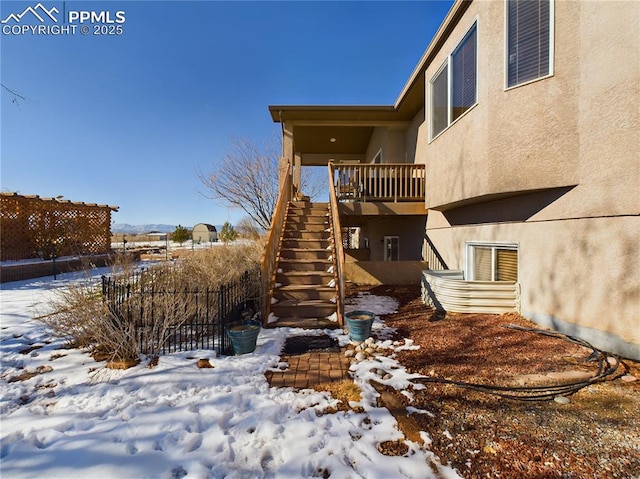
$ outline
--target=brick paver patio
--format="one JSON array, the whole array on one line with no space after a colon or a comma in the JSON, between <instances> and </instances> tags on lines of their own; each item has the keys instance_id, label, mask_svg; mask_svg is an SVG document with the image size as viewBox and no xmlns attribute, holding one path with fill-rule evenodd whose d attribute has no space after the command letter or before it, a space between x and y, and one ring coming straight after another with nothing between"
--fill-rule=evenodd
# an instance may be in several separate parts
<instances>
[{"instance_id":1,"label":"brick paver patio","mask_svg":"<svg viewBox=\"0 0 640 479\"><path fill-rule=\"evenodd\" d=\"M265 374L272 387L290 387L298 389L302 389L310 387L317 384L341 380L348 377L349 362L349 358L345 357L344 348L339 352L314 351L298 354L282 355L281 360L289 365L288 369L269 371Z\"/></svg>"}]
</instances>

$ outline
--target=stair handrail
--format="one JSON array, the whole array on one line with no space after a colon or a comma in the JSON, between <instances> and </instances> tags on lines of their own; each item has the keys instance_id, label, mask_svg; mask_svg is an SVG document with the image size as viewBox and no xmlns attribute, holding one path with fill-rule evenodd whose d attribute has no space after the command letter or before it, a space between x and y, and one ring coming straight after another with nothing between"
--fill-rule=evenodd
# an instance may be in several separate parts
<instances>
[{"instance_id":1,"label":"stair handrail","mask_svg":"<svg viewBox=\"0 0 640 479\"><path fill-rule=\"evenodd\" d=\"M287 167L282 184L280 187L278 199L272 216L270 228L267 234L265 247L261 263L262 280L263 312L262 320L265 327L268 327L269 317L271 310L271 304L276 275L276 267L288 205L293 193L291 169L291 165L287 163Z\"/></svg>"},{"instance_id":2,"label":"stair handrail","mask_svg":"<svg viewBox=\"0 0 640 479\"><path fill-rule=\"evenodd\" d=\"M342 234L339 215L337 195L335 190L334 167L333 163L329 162L328 166L329 184L329 194L330 212L329 216L334 245L333 252L335 258L334 263L335 267L334 275L338 288L338 296L336 299L336 305L337 321L341 327L344 323L344 308L345 286L344 272L345 268L344 261L344 253L342 239Z\"/></svg>"}]
</instances>

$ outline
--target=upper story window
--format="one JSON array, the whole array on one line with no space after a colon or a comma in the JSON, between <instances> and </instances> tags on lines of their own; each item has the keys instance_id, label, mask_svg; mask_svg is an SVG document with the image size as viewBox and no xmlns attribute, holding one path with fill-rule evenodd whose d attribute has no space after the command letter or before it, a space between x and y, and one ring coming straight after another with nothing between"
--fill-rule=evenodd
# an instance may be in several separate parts
<instances>
[{"instance_id":1,"label":"upper story window","mask_svg":"<svg viewBox=\"0 0 640 479\"><path fill-rule=\"evenodd\" d=\"M507 66L506 79L507 87L512 87L551 75L552 71L552 32L553 28L552 13L552 0L506 0L507 10Z\"/></svg>"},{"instance_id":2,"label":"upper story window","mask_svg":"<svg viewBox=\"0 0 640 479\"><path fill-rule=\"evenodd\" d=\"M465 112L477 103L477 30L475 23L448 57L443 65L430 81L430 102L431 138L434 138L449 126Z\"/></svg>"}]
</instances>

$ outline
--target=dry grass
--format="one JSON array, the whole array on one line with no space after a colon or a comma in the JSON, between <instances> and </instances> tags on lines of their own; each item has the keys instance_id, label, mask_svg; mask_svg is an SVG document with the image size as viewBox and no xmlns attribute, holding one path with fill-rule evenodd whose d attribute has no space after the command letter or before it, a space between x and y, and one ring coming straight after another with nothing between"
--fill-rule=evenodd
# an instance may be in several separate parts
<instances>
[{"instance_id":1,"label":"dry grass","mask_svg":"<svg viewBox=\"0 0 640 479\"><path fill-rule=\"evenodd\" d=\"M258 241L239 245L225 245L203 250L197 251L183 257L179 263L180 274L184 276L184 282L196 281L201 286L213 288L237 279L245 271L256 269L260 262L264 246L261 242Z\"/></svg>"},{"instance_id":2,"label":"dry grass","mask_svg":"<svg viewBox=\"0 0 640 479\"><path fill-rule=\"evenodd\" d=\"M340 381L327 382L318 384L312 386L315 390L329 392L333 398L337 399L339 402L338 406L326 412L331 413L341 411L356 410L349 404L352 402L360 402L362 397L360 388L350 379L344 379Z\"/></svg>"},{"instance_id":3,"label":"dry grass","mask_svg":"<svg viewBox=\"0 0 640 479\"><path fill-rule=\"evenodd\" d=\"M262 246L258 241L241 245L227 245L195 252L175 262L151 266L138 280L132 280L137 266L122 257L112 268L112 279L133 285L131 292L143 288L153 288L155 295L131 294L121 308L140 311L141 316L136 318L136 322L144 327L136 327L129 321L125 321L102 297L99 284L90 278L70 284L68 288L59 289L49 305L54 313L38 318L50 328L55 336L66 338L73 345L91 350L96 357L117 364L129 364L139 359L139 344L145 344L152 349L145 353L155 357L161 351L168 331L183 324L195 315L198 307L195 291L213 290L224 284L237 279L246 271L256 271L262 252Z\"/></svg>"}]
</instances>

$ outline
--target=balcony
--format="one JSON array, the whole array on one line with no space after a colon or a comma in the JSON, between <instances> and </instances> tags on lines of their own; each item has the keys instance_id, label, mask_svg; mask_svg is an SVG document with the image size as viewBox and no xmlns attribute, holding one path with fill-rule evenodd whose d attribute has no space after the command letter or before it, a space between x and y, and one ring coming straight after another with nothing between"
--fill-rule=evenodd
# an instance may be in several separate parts
<instances>
[{"instance_id":1,"label":"balcony","mask_svg":"<svg viewBox=\"0 0 640 479\"><path fill-rule=\"evenodd\" d=\"M426 215L425 200L425 165L419 164L400 164L396 163L376 164L338 164L330 163L331 179L339 206L340 215L378 216L383 215Z\"/></svg>"},{"instance_id":2,"label":"balcony","mask_svg":"<svg viewBox=\"0 0 640 479\"><path fill-rule=\"evenodd\" d=\"M417 164L388 164L332 164L335 191L338 201L381 202L425 202L425 165Z\"/></svg>"}]
</instances>

